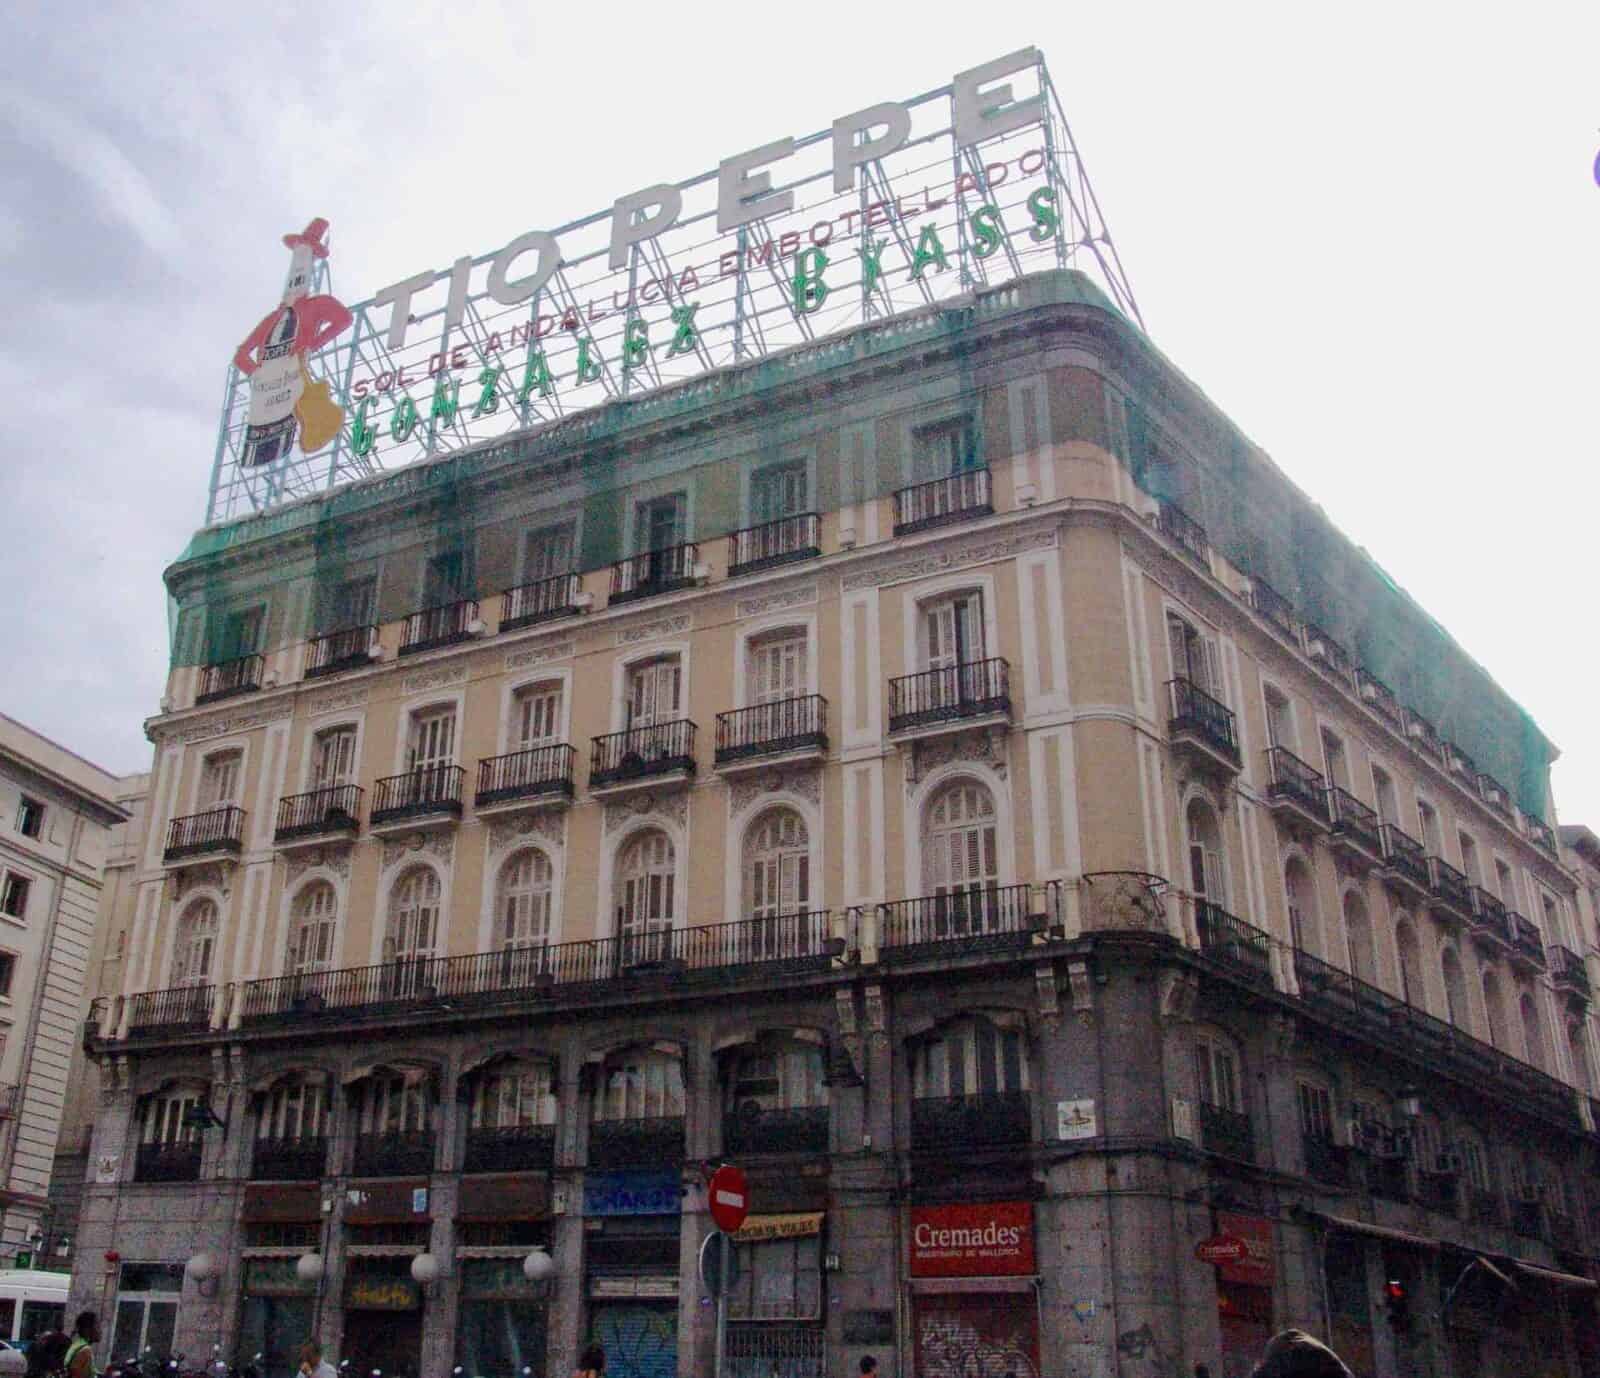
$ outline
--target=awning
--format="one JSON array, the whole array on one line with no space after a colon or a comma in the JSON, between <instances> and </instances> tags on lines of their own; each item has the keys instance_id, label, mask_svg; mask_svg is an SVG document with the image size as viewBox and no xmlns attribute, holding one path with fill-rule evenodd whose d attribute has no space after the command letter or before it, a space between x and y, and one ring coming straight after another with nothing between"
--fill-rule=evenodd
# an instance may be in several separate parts
<instances>
[{"instance_id":1,"label":"awning","mask_svg":"<svg viewBox=\"0 0 1600 1378\"><path fill-rule=\"evenodd\" d=\"M956 1294L979 1294L1032 1293L1036 1290L1037 1278L1029 1277L973 1278L910 1278L911 1291L917 1295Z\"/></svg>"},{"instance_id":2,"label":"awning","mask_svg":"<svg viewBox=\"0 0 1600 1378\"><path fill-rule=\"evenodd\" d=\"M1409 1232L1371 1222L1342 1217L1330 1214L1312 1213L1312 1217L1331 1228L1369 1236L1428 1250L1437 1250L1441 1247L1439 1241Z\"/></svg>"},{"instance_id":3,"label":"awning","mask_svg":"<svg viewBox=\"0 0 1600 1378\"><path fill-rule=\"evenodd\" d=\"M1513 1268L1519 1273L1551 1285L1591 1291L1600 1289L1600 1283L1588 1278L1516 1260L1511 1260Z\"/></svg>"},{"instance_id":4,"label":"awning","mask_svg":"<svg viewBox=\"0 0 1600 1378\"><path fill-rule=\"evenodd\" d=\"M812 1212L757 1215L748 1216L743 1227L730 1237L737 1243L748 1243L808 1237L820 1234L825 1212Z\"/></svg>"}]
</instances>

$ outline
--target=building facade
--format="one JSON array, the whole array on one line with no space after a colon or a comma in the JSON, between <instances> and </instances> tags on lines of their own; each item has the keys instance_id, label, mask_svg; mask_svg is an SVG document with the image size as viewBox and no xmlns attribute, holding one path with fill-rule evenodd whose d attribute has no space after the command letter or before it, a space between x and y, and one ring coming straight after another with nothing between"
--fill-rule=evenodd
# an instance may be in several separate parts
<instances>
[{"instance_id":1,"label":"building facade","mask_svg":"<svg viewBox=\"0 0 1600 1378\"><path fill-rule=\"evenodd\" d=\"M119 992L96 1003L86 1043L101 1073L71 1301L117 1317L109 1350L262 1351L275 1375L302 1334L383 1372L558 1373L594 1335L620 1375L710 1372L714 1316L698 1273L710 1167L736 1160L752 1180L727 1350L739 1375L839 1373L863 1351L905 1375L1243 1373L1276 1326L1325 1331L1363 1374L1578 1374L1592 1362L1600 1197L1589 998L1595 915L1552 825L1545 741L1526 724L1510 766L1504 723L1522 716L1447 638L1393 634L1425 621L1195 389L1075 273L1051 273L213 533L167 573L181 615L167 700L148 728L156 749Z\"/></svg>"},{"instance_id":2,"label":"building facade","mask_svg":"<svg viewBox=\"0 0 1600 1378\"><path fill-rule=\"evenodd\" d=\"M93 944L109 839L125 818L117 800L116 778L14 720L0 714L0 1255L11 1267L52 1262L45 1237L51 1221L48 1199L53 1161L70 1087L69 1066L81 1039L86 968Z\"/></svg>"}]
</instances>

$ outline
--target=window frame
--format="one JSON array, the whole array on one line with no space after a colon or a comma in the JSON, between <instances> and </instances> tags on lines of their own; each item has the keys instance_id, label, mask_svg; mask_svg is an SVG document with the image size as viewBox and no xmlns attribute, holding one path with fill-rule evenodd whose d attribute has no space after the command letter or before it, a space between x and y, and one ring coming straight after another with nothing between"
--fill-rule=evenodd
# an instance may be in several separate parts
<instances>
[{"instance_id":1,"label":"window frame","mask_svg":"<svg viewBox=\"0 0 1600 1378\"><path fill-rule=\"evenodd\" d=\"M27 794L20 794L14 829L22 836L35 841L43 841L44 824L48 808L44 801Z\"/></svg>"},{"instance_id":2,"label":"window frame","mask_svg":"<svg viewBox=\"0 0 1600 1378\"><path fill-rule=\"evenodd\" d=\"M0 870L0 916L21 924L27 924L27 914L34 878L14 869Z\"/></svg>"}]
</instances>

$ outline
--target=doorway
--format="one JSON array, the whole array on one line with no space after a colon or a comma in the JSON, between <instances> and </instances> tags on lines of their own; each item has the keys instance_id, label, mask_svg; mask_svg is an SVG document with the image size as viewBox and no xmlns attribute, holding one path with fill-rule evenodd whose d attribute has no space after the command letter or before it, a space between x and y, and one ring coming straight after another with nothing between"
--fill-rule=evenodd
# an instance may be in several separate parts
<instances>
[{"instance_id":1,"label":"doorway","mask_svg":"<svg viewBox=\"0 0 1600 1378\"><path fill-rule=\"evenodd\" d=\"M356 1368L367 1371L380 1371L387 1378L419 1378L423 1312L419 1309L407 1311L349 1309L345 1313L343 1352L345 1358L354 1360Z\"/></svg>"}]
</instances>

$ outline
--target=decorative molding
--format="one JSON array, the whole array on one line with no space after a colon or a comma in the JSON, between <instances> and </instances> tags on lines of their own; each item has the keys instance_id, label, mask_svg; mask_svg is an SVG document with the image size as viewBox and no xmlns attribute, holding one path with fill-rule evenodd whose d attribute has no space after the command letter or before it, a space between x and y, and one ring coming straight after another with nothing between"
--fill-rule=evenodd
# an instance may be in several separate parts
<instances>
[{"instance_id":1,"label":"decorative molding","mask_svg":"<svg viewBox=\"0 0 1600 1378\"><path fill-rule=\"evenodd\" d=\"M1079 959L1068 961L1068 975L1074 1011L1079 1015L1080 1021L1086 1025L1091 1022L1094 1008L1093 995L1093 980L1087 961Z\"/></svg>"},{"instance_id":2,"label":"decorative molding","mask_svg":"<svg viewBox=\"0 0 1600 1378\"><path fill-rule=\"evenodd\" d=\"M617 630L615 643L619 646L632 645L661 637L682 634L693 629L693 616L688 612Z\"/></svg>"},{"instance_id":3,"label":"decorative molding","mask_svg":"<svg viewBox=\"0 0 1600 1378\"><path fill-rule=\"evenodd\" d=\"M1293 1056L1298 1034L1298 1024L1293 1014L1276 1013L1269 1016L1266 1023L1268 1052L1270 1056L1280 1060L1286 1060Z\"/></svg>"},{"instance_id":4,"label":"decorative molding","mask_svg":"<svg viewBox=\"0 0 1600 1378\"><path fill-rule=\"evenodd\" d=\"M400 840L384 840L381 861L381 870L385 871L409 859L414 859L424 856L431 857L448 866L452 860L455 840L454 833L448 829L427 833L418 832Z\"/></svg>"},{"instance_id":5,"label":"decorative molding","mask_svg":"<svg viewBox=\"0 0 1600 1378\"><path fill-rule=\"evenodd\" d=\"M979 543L929 550L916 556L863 569L844 576L841 581L841 592L878 587L941 574L964 568L1012 558L1030 551L1055 547L1058 543L1057 530L1052 527L1046 530L1001 537Z\"/></svg>"},{"instance_id":6,"label":"decorative molding","mask_svg":"<svg viewBox=\"0 0 1600 1378\"><path fill-rule=\"evenodd\" d=\"M1198 982L1193 973L1174 968L1166 968L1159 973L1159 1011L1163 1020L1174 1023L1192 1021L1198 997Z\"/></svg>"},{"instance_id":7,"label":"decorative molding","mask_svg":"<svg viewBox=\"0 0 1600 1378\"><path fill-rule=\"evenodd\" d=\"M404 694L466 682L469 676L469 666L462 660L409 674L402 679L401 689Z\"/></svg>"},{"instance_id":8,"label":"decorative molding","mask_svg":"<svg viewBox=\"0 0 1600 1378\"><path fill-rule=\"evenodd\" d=\"M687 819L687 797L683 790L665 791L642 791L618 801L605 803L603 825L605 831L610 832L625 826L631 819L650 816L661 816L681 827Z\"/></svg>"},{"instance_id":9,"label":"decorative molding","mask_svg":"<svg viewBox=\"0 0 1600 1378\"><path fill-rule=\"evenodd\" d=\"M488 850L492 854L504 851L538 837L560 848L565 844L565 811L540 810L523 814L514 818L490 823L488 833Z\"/></svg>"},{"instance_id":10,"label":"decorative molding","mask_svg":"<svg viewBox=\"0 0 1600 1378\"><path fill-rule=\"evenodd\" d=\"M1060 1013L1055 967L1052 961L1044 961L1036 964L1034 971L1038 1007L1041 1018L1047 1026L1053 1026L1057 1023Z\"/></svg>"},{"instance_id":11,"label":"decorative molding","mask_svg":"<svg viewBox=\"0 0 1600 1378\"><path fill-rule=\"evenodd\" d=\"M285 888L293 888L308 871L315 869L323 869L331 871L343 880L348 880L350 874L353 845L349 840L285 857Z\"/></svg>"},{"instance_id":12,"label":"decorative molding","mask_svg":"<svg viewBox=\"0 0 1600 1378\"><path fill-rule=\"evenodd\" d=\"M577 645L574 639L546 643L508 652L505 657L505 670L510 671L560 660L570 659L576 655Z\"/></svg>"},{"instance_id":13,"label":"decorative molding","mask_svg":"<svg viewBox=\"0 0 1600 1378\"><path fill-rule=\"evenodd\" d=\"M225 895L229 893L230 867L216 862L178 867L173 874L173 903L179 903L189 893L196 889L211 888L221 891Z\"/></svg>"},{"instance_id":14,"label":"decorative molding","mask_svg":"<svg viewBox=\"0 0 1600 1378\"><path fill-rule=\"evenodd\" d=\"M904 772L904 784L908 797L927 773L944 765L956 762L978 763L987 766L1001 779L1005 779L1008 771L1008 726L986 727L954 732L940 737L912 740L907 744L909 769Z\"/></svg>"},{"instance_id":15,"label":"decorative molding","mask_svg":"<svg viewBox=\"0 0 1600 1378\"><path fill-rule=\"evenodd\" d=\"M865 1071L864 1047L856 1018L854 993L850 988L841 987L835 989L835 1012L840 1032L840 1042L849 1060L853 1084L861 1084Z\"/></svg>"},{"instance_id":16,"label":"decorative molding","mask_svg":"<svg viewBox=\"0 0 1600 1378\"><path fill-rule=\"evenodd\" d=\"M730 807L733 815L739 816L750 806L768 796L796 795L814 806L820 804L821 794L820 770L811 765L787 769L776 768L760 775L735 779L730 789Z\"/></svg>"},{"instance_id":17,"label":"decorative molding","mask_svg":"<svg viewBox=\"0 0 1600 1378\"><path fill-rule=\"evenodd\" d=\"M157 729L154 735L158 743L190 744L247 731L289 718L294 712L293 700L286 698L252 713L241 713L226 717L218 717L188 726L165 730Z\"/></svg>"},{"instance_id":18,"label":"decorative molding","mask_svg":"<svg viewBox=\"0 0 1600 1378\"><path fill-rule=\"evenodd\" d=\"M868 1032L876 1036L883 1036L886 1032L886 1015L883 997L883 987L875 983L866 986L863 993Z\"/></svg>"},{"instance_id":19,"label":"decorative molding","mask_svg":"<svg viewBox=\"0 0 1600 1378\"><path fill-rule=\"evenodd\" d=\"M304 700L307 716L315 716L342 709L365 705L370 699L370 686L363 684L309 696Z\"/></svg>"},{"instance_id":20,"label":"decorative molding","mask_svg":"<svg viewBox=\"0 0 1600 1378\"><path fill-rule=\"evenodd\" d=\"M775 590L762 595L738 600L735 605L735 617L742 620L792 608L814 605L819 601L819 586L815 583L806 585Z\"/></svg>"}]
</instances>

